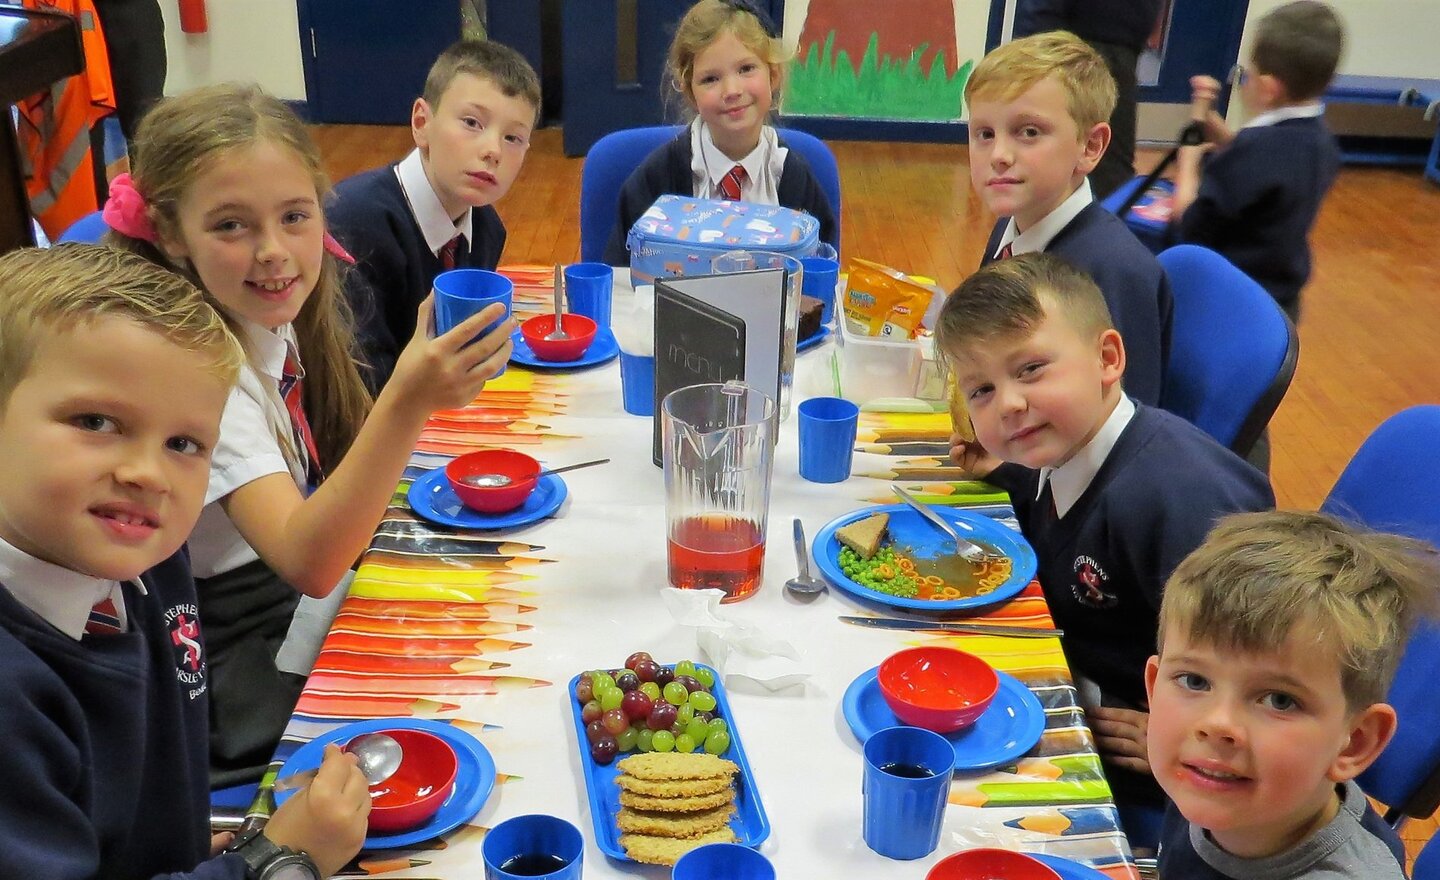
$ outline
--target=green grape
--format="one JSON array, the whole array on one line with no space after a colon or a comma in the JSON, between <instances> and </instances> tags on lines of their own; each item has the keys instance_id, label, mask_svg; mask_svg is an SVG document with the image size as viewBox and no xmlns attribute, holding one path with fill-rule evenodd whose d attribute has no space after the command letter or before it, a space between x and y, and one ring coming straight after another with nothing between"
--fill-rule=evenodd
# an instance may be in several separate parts
<instances>
[{"instance_id":1,"label":"green grape","mask_svg":"<svg viewBox=\"0 0 1440 880\"><path fill-rule=\"evenodd\" d=\"M678 707L676 722L683 726L689 724L694 716L695 710L688 700L685 704Z\"/></svg>"},{"instance_id":2,"label":"green grape","mask_svg":"<svg viewBox=\"0 0 1440 880\"><path fill-rule=\"evenodd\" d=\"M682 660L675 665L674 672L677 677L683 675L694 676L696 668L692 660Z\"/></svg>"},{"instance_id":3,"label":"green grape","mask_svg":"<svg viewBox=\"0 0 1440 880\"><path fill-rule=\"evenodd\" d=\"M675 750L682 753L691 753L696 749L697 745L696 740L687 733L683 733L675 738L674 745Z\"/></svg>"},{"instance_id":4,"label":"green grape","mask_svg":"<svg viewBox=\"0 0 1440 880\"><path fill-rule=\"evenodd\" d=\"M714 718L707 724L712 733L717 731L722 732L728 732L728 725L724 718Z\"/></svg>"},{"instance_id":5,"label":"green grape","mask_svg":"<svg viewBox=\"0 0 1440 880\"><path fill-rule=\"evenodd\" d=\"M672 681L663 688L662 693L666 701L678 707L686 703L689 694L684 685L677 682Z\"/></svg>"},{"instance_id":6,"label":"green grape","mask_svg":"<svg viewBox=\"0 0 1440 880\"><path fill-rule=\"evenodd\" d=\"M635 744L639 751L644 752L649 752L653 750L653 737L654 731L647 728L642 728L636 733Z\"/></svg>"},{"instance_id":7,"label":"green grape","mask_svg":"<svg viewBox=\"0 0 1440 880\"><path fill-rule=\"evenodd\" d=\"M717 702L713 695L704 691L698 691L688 695L688 701L694 712L709 712L715 709ZM602 699L602 708L604 708L604 703Z\"/></svg>"},{"instance_id":8,"label":"green grape","mask_svg":"<svg viewBox=\"0 0 1440 880\"><path fill-rule=\"evenodd\" d=\"M700 719L693 719L686 725L684 733L689 736L695 743L703 743L710 733L710 726Z\"/></svg>"},{"instance_id":9,"label":"green grape","mask_svg":"<svg viewBox=\"0 0 1440 880\"><path fill-rule=\"evenodd\" d=\"M729 733L723 730L712 730L709 736L706 738L704 746L706 752L713 755L720 755L729 749L730 741L730 737Z\"/></svg>"},{"instance_id":10,"label":"green grape","mask_svg":"<svg viewBox=\"0 0 1440 880\"><path fill-rule=\"evenodd\" d=\"M620 708L623 701L624 693L617 687L612 685L600 692L599 700L602 710L607 711Z\"/></svg>"},{"instance_id":11,"label":"green grape","mask_svg":"<svg viewBox=\"0 0 1440 880\"><path fill-rule=\"evenodd\" d=\"M592 685L595 691L599 691L605 687L616 687L614 678L607 672L597 670L590 673Z\"/></svg>"},{"instance_id":12,"label":"green grape","mask_svg":"<svg viewBox=\"0 0 1440 880\"><path fill-rule=\"evenodd\" d=\"M695 670L694 676L705 688L709 689L714 687L715 681L714 675L708 668L697 666Z\"/></svg>"},{"instance_id":13,"label":"green grape","mask_svg":"<svg viewBox=\"0 0 1440 880\"><path fill-rule=\"evenodd\" d=\"M628 752L634 749L636 745L638 737L638 731L633 727L628 727L616 737L617 744L619 752Z\"/></svg>"},{"instance_id":14,"label":"green grape","mask_svg":"<svg viewBox=\"0 0 1440 880\"><path fill-rule=\"evenodd\" d=\"M653 681L643 682L639 687L639 690L644 693L653 701L661 699L661 687Z\"/></svg>"},{"instance_id":15,"label":"green grape","mask_svg":"<svg viewBox=\"0 0 1440 880\"><path fill-rule=\"evenodd\" d=\"M660 730L653 733L651 743L655 752L671 752L675 747L675 737L669 730Z\"/></svg>"}]
</instances>

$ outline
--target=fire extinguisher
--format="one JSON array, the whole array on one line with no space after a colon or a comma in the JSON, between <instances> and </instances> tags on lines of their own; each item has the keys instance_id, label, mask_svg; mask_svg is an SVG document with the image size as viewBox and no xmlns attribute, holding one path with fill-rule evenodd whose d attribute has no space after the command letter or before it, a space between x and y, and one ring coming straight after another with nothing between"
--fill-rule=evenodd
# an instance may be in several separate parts
<instances>
[{"instance_id":1,"label":"fire extinguisher","mask_svg":"<svg viewBox=\"0 0 1440 880\"><path fill-rule=\"evenodd\" d=\"M179 11L181 28L183 32L193 34L205 33L208 28L205 0L177 0Z\"/></svg>"}]
</instances>

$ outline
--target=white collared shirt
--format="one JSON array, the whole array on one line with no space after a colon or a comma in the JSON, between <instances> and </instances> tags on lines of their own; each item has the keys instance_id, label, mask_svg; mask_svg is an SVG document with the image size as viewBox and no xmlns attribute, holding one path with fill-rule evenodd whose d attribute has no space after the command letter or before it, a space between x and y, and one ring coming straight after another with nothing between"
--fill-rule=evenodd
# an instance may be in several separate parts
<instances>
[{"instance_id":1,"label":"white collared shirt","mask_svg":"<svg viewBox=\"0 0 1440 880\"><path fill-rule=\"evenodd\" d=\"M778 206L778 187L788 149L779 144L777 133L771 125L764 125L756 148L738 163L745 168L746 178L741 185L741 201ZM710 131L701 119L697 118L690 125L694 195L698 198L723 198L719 183L737 163L726 156L714 143Z\"/></svg>"},{"instance_id":2,"label":"white collared shirt","mask_svg":"<svg viewBox=\"0 0 1440 880\"><path fill-rule=\"evenodd\" d=\"M243 485L273 473L288 473L302 493L306 485L306 455L298 446L287 410L279 391L286 355L295 342L291 324L272 332L255 323L242 320L239 326L250 356L229 396L222 417L219 440L212 455L205 504L189 542L195 577L212 577L258 559L258 554L249 546L219 502Z\"/></svg>"},{"instance_id":3,"label":"white collared shirt","mask_svg":"<svg viewBox=\"0 0 1440 880\"><path fill-rule=\"evenodd\" d=\"M67 636L77 641L83 637L91 609L96 603L109 596L114 602L122 630L128 630L128 618L120 582L89 576L37 558L0 539L0 581L18 601ZM143 583L137 579L135 583L142 595L146 594Z\"/></svg>"},{"instance_id":4,"label":"white collared shirt","mask_svg":"<svg viewBox=\"0 0 1440 880\"><path fill-rule=\"evenodd\" d=\"M1272 125L1289 119L1314 118L1322 116L1325 111L1325 107L1319 100L1298 104L1285 106L1268 111L1257 116L1244 124L1242 128L1252 128Z\"/></svg>"},{"instance_id":5,"label":"white collared shirt","mask_svg":"<svg viewBox=\"0 0 1440 880\"><path fill-rule=\"evenodd\" d=\"M995 252L991 256L997 258L1006 245L1011 245L1012 255L1045 251L1053 239L1082 211L1094 200L1091 186L1087 177L1080 186L1057 207L1027 230L1018 233L1014 217L1009 219Z\"/></svg>"},{"instance_id":6,"label":"white collared shirt","mask_svg":"<svg viewBox=\"0 0 1440 880\"><path fill-rule=\"evenodd\" d=\"M1040 472L1037 499L1049 480L1056 512L1059 517L1065 516L1087 489L1106 460L1136 412L1135 404L1123 393L1114 409L1094 437L1068 461L1056 468L1042 468Z\"/></svg>"},{"instance_id":7,"label":"white collared shirt","mask_svg":"<svg viewBox=\"0 0 1440 880\"><path fill-rule=\"evenodd\" d=\"M396 175L411 212L431 252L438 256L441 249L458 234L464 236L468 247L472 242L472 221L473 209L467 208L457 223L448 215L426 174L420 150L416 148L394 168Z\"/></svg>"}]
</instances>

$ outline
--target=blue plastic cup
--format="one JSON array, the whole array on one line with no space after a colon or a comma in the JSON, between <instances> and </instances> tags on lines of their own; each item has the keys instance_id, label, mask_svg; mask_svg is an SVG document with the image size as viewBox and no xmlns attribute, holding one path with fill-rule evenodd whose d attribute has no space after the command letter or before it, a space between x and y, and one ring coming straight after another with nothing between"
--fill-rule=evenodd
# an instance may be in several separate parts
<instances>
[{"instance_id":1,"label":"blue plastic cup","mask_svg":"<svg viewBox=\"0 0 1440 880\"><path fill-rule=\"evenodd\" d=\"M595 320L598 328L610 328L613 279L613 268L607 264L596 262L583 262L564 267L564 275L569 311Z\"/></svg>"},{"instance_id":2,"label":"blue plastic cup","mask_svg":"<svg viewBox=\"0 0 1440 880\"><path fill-rule=\"evenodd\" d=\"M505 308L503 316L480 331L472 342L490 332L511 314L513 301L513 281L499 273L480 269L457 269L443 272L436 276L433 286L434 295L433 310L436 336L442 335L493 303L502 302ZM505 371L503 366L497 376Z\"/></svg>"},{"instance_id":3,"label":"blue plastic cup","mask_svg":"<svg viewBox=\"0 0 1440 880\"><path fill-rule=\"evenodd\" d=\"M866 740L863 750L865 763L862 792L864 800L863 838L870 848L884 857L907 860L921 858L934 851L938 843L955 757L951 743L939 734L920 728L904 726L883 729Z\"/></svg>"},{"instance_id":4,"label":"blue plastic cup","mask_svg":"<svg viewBox=\"0 0 1440 880\"><path fill-rule=\"evenodd\" d=\"M776 880L777 874L769 860L759 852L743 845L732 843L715 843L698 847L684 854L674 865L670 880Z\"/></svg>"},{"instance_id":5,"label":"blue plastic cup","mask_svg":"<svg viewBox=\"0 0 1440 880\"><path fill-rule=\"evenodd\" d=\"M485 880L513 880L517 878L546 878L550 880L578 880L582 877L583 837L578 828L567 821L548 815L532 814L517 817L504 821L487 833L482 842Z\"/></svg>"},{"instance_id":6,"label":"blue plastic cup","mask_svg":"<svg viewBox=\"0 0 1440 880\"><path fill-rule=\"evenodd\" d=\"M859 407L849 400L833 397L817 397L805 400L799 406L799 473L805 480L821 483L841 482L849 478L858 424Z\"/></svg>"},{"instance_id":7,"label":"blue plastic cup","mask_svg":"<svg viewBox=\"0 0 1440 880\"><path fill-rule=\"evenodd\" d=\"M623 403L626 413L642 416L654 416L654 406L655 358L651 356L632 355L621 350L620 358Z\"/></svg>"},{"instance_id":8,"label":"blue plastic cup","mask_svg":"<svg viewBox=\"0 0 1440 880\"><path fill-rule=\"evenodd\" d=\"M835 296L839 270L838 260L817 256L801 258L803 268L802 287L802 294L820 299L824 304L822 315L822 324L829 324L833 318Z\"/></svg>"}]
</instances>

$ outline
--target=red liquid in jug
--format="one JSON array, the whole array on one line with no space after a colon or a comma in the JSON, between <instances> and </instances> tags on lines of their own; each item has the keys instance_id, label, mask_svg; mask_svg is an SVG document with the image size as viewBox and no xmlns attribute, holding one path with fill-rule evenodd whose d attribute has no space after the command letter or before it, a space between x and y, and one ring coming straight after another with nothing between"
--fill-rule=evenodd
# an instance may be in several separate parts
<instances>
[{"instance_id":1,"label":"red liquid in jug","mask_svg":"<svg viewBox=\"0 0 1440 880\"><path fill-rule=\"evenodd\" d=\"M669 578L672 585L681 589L721 589L725 594L723 604L738 601L753 594L759 588L764 552L764 537L753 522L722 514L707 514L682 520L673 527L668 544Z\"/></svg>"}]
</instances>

